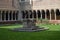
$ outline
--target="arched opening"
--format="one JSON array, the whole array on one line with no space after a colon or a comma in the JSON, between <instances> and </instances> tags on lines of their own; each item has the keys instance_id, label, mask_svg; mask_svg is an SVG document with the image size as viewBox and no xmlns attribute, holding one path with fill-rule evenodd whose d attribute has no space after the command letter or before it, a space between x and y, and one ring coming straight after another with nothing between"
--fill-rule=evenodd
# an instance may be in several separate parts
<instances>
[{"instance_id":1,"label":"arched opening","mask_svg":"<svg viewBox=\"0 0 60 40\"><path fill-rule=\"evenodd\" d=\"M23 11L21 11L22 15L23 20L25 17L25 12Z\"/></svg>"},{"instance_id":2,"label":"arched opening","mask_svg":"<svg viewBox=\"0 0 60 40\"><path fill-rule=\"evenodd\" d=\"M60 13L59 9L56 9L56 15L60 16L59 15Z\"/></svg>"},{"instance_id":3,"label":"arched opening","mask_svg":"<svg viewBox=\"0 0 60 40\"><path fill-rule=\"evenodd\" d=\"M25 17L28 18L29 18L28 15L29 14L27 10L25 10Z\"/></svg>"},{"instance_id":4,"label":"arched opening","mask_svg":"<svg viewBox=\"0 0 60 40\"><path fill-rule=\"evenodd\" d=\"M17 22L18 18L18 12L17 12L14 10L15 11L9 10L10 11L6 10L7 11L3 10L1 11L0 12L0 20L5 22L6 21L12 21L16 20Z\"/></svg>"},{"instance_id":5,"label":"arched opening","mask_svg":"<svg viewBox=\"0 0 60 40\"><path fill-rule=\"evenodd\" d=\"M6 11L6 20L8 20L8 11Z\"/></svg>"},{"instance_id":6,"label":"arched opening","mask_svg":"<svg viewBox=\"0 0 60 40\"><path fill-rule=\"evenodd\" d=\"M42 15L42 19L45 19L45 11L43 10L41 11Z\"/></svg>"},{"instance_id":7,"label":"arched opening","mask_svg":"<svg viewBox=\"0 0 60 40\"><path fill-rule=\"evenodd\" d=\"M30 18L32 18L32 14L33 14L31 9L30 11L29 9L29 14Z\"/></svg>"},{"instance_id":8,"label":"arched opening","mask_svg":"<svg viewBox=\"0 0 60 40\"><path fill-rule=\"evenodd\" d=\"M13 20L15 20L15 11L13 11Z\"/></svg>"},{"instance_id":9,"label":"arched opening","mask_svg":"<svg viewBox=\"0 0 60 40\"><path fill-rule=\"evenodd\" d=\"M21 11L22 15L22 18L24 18L24 11Z\"/></svg>"},{"instance_id":10,"label":"arched opening","mask_svg":"<svg viewBox=\"0 0 60 40\"><path fill-rule=\"evenodd\" d=\"M50 19L50 13L48 8L46 11L47 20L48 19Z\"/></svg>"},{"instance_id":11,"label":"arched opening","mask_svg":"<svg viewBox=\"0 0 60 40\"><path fill-rule=\"evenodd\" d=\"M54 20L55 20L55 14L54 9L51 9L51 19Z\"/></svg>"},{"instance_id":12,"label":"arched opening","mask_svg":"<svg viewBox=\"0 0 60 40\"><path fill-rule=\"evenodd\" d=\"M17 11L16 14L16 20L18 20L18 15L19 11Z\"/></svg>"},{"instance_id":13,"label":"arched opening","mask_svg":"<svg viewBox=\"0 0 60 40\"><path fill-rule=\"evenodd\" d=\"M60 20L60 13L59 9L56 9L56 16L57 20Z\"/></svg>"},{"instance_id":14,"label":"arched opening","mask_svg":"<svg viewBox=\"0 0 60 40\"><path fill-rule=\"evenodd\" d=\"M7 11L8 15L8 20L13 20L12 14L13 14L11 10L10 13L8 12Z\"/></svg>"},{"instance_id":15,"label":"arched opening","mask_svg":"<svg viewBox=\"0 0 60 40\"><path fill-rule=\"evenodd\" d=\"M39 18L41 18L41 14L40 10L37 10L38 19Z\"/></svg>"},{"instance_id":16,"label":"arched opening","mask_svg":"<svg viewBox=\"0 0 60 40\"><path fill-rule=\"evenodd\" d=\"M36 18L36 10L33 10L33 14L34 16L32 17Z\"/></svg>"},{"instance_id":17,"label":"arched opening","mask_svg":"<svg viewBox=\"0 0 60 40\"><path fill-rule=\"evenodd\" d=\"M2 11L2 19L4 22L4 17L5 11Z\"/></svg>"}]
</instances>

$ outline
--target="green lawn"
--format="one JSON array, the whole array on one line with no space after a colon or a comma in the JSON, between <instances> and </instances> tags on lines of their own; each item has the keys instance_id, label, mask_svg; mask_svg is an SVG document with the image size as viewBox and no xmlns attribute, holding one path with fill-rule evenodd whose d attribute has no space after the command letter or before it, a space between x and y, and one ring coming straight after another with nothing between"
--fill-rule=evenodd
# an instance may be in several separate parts
<instances>
[{"instance_id":1,"label":"green lawn","mask_svg":"<svg viewBox=\"0 0 60 40\"><path fill-rule=\"evenodd\" d=\"M60 40L60 25L50 25L48 24L49 25L45 24L38 24L38 26L42 26L48 28L49 28L49 30L37 32L14 32L7 29L9 29L18 27L22 27L22 25L16 24L17 25L12 25L6 26L8 25L3 26L5 25L1 26L0 27L0 40Z\"/></svg>"}]
</instances>

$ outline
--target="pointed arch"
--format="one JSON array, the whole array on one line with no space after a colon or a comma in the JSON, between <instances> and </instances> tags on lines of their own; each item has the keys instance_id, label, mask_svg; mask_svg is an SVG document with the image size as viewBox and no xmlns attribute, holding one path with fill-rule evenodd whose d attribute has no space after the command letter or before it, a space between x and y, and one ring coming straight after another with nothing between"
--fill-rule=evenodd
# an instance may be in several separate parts
<instances>
[{"instance_id":1,"label":"pointed arch","mask_svg":"<svg viewBox=\"0 0 60 40\"><path fill-rule=\"evenodd\" d=\"M42 17L41 16L41 14L40 10L37 10L38 18Z\"/></svg>"}]
</instances>

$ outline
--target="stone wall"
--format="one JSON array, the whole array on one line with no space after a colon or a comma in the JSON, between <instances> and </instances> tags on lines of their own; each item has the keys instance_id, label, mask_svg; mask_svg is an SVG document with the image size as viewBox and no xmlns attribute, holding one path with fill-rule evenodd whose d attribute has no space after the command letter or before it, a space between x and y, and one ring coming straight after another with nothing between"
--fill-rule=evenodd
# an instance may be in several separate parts
<instances>
[{"instance_id":1,"label":"stone wall","mask_svg":"<svg viewBox=\"0 0 60 40\"><path fill-rule=\"evenodd\" d=\"M33 9L37 10L40 9L54 9L59 8L60 10L60 0L35 0L37 1L33 1Z\"/></svg>"},{"instance_id":2,"label":"stone wall","mask_svg":"<svg viewBox=\"0 0 60 40\"><path fill-rule=\"evenodd\" d=\"M16 18L18 18L18 13L16 13L17 10L19 12L19 9L18 9L18 1L17 0L0 0L0 24L2 22L3 23L3 22L6 22L6 23L10 21L11 22L11 20L6 20L6 19L10 19L9 17L11 17L12 20L14 13ZM13 23L15 20L13 20ZM18 21L18 19L16 21ZM17 17L16 16L17 15ZM15 12L14 12L15 11ZM15 13L16 13L16 14ZM11 16L12 15L12 16Z\"/></svg>"},{"instance_id":3,"label":"stone wall","mask_svg":"<svg viewBox=\"0 0 60 40\"><path fill-rule=\"evenodd\" d=\"M20 8L23 10L32 10L32 4L29 3L31 2L21 2L20 4Z\"/></svg>"},{"instance_id":4,"label":"stone wall","mask_svg":"<svg viewBox=\"0 0 60 40\"><path fill-rule=\"evenodd\" d=\"M0 8L12 7L12 0L0 0Z\"/></svg>"},{"instance_id":5,"label":"stone wall","mask_svg":"<svg viewBox=\"0 0 60 40\"><path fill-rule=\"evenodd\" d=\"M0 0L0 9L10 9L8 10L13 9L18 9L18 1L16 0Z\"/></svg>"}]
</instances>

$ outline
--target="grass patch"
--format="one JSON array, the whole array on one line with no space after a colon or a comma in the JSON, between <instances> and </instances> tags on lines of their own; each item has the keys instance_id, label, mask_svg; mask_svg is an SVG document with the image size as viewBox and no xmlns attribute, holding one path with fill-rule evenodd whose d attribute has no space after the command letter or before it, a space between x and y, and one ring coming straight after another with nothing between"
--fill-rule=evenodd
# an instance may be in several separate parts
<instances>
[{"instance_id":1,"label":"grass patch","mask_svg":"<svg viewBox=\"0 0 60 40\"><path fill-rule=\"evenodd\" d=\"M18 25L6 26L0 27L0 40L60 40L60 25L51 25L47 24L49 25L45 24L38 24L38 26L42 27L42 26L50 28L49 29L49 30L37 32L16 32L10 31L9 32L8 27L11 28L13 27L14 28L22 26L23 25Z\"/></svg>"},{"instance_id":2,"label":"grass patch","mask_svg":"<svg viewBox=\"0 0 60 40\"><path fill-rule=\"evenodd\" d=\"M49 31L60 31L60 25L56 25L46 24L37 24L37 26L48 28L49 28Z\"/></svg>"},{"instance_id":3,"label":"grass patch","mask_svg":"<svg viewBox=\"0 0 60 40\"><path fill-rule=\"evenodd\" d=\"M18 28L24 26L21 24L10 24L8 25L0 25L0 28L10 28L8 29L14 28Z\"/></svg>"}]
</instances>

